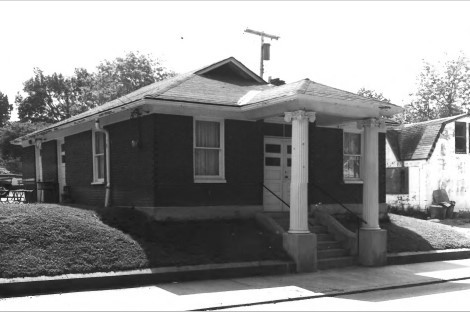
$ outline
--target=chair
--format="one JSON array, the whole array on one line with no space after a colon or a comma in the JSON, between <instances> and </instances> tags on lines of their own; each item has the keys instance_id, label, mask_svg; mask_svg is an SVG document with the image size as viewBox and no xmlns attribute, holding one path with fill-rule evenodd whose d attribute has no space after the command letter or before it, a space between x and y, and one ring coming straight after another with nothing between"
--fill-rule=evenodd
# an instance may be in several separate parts
<instances>
[{"instance_id":1,"label":"chair","mask_svg":"<svg viewBox=\"0 0 470 312\"><path fill-rule=\"evenodd\" d=\"M434 191L433 192L433 205L437 205L441 207L443 207L443 218L452 218L455 205L455 201L450 201L447 193L445 189L439 189Z\"/></svg>"}]
</instances>

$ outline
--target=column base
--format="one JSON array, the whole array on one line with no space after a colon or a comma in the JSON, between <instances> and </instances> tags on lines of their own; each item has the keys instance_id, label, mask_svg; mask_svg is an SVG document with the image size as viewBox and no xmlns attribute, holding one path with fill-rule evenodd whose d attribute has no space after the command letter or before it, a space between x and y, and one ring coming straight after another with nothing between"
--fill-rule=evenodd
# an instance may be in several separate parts
<instances>
[{"instance_id":1,"label":"column base","mask_svg":"<svg viewBox=\"0 0 470 312\"><path fill-rule=\"evenodd\" d=\"M359 264L366 266L381 266L386 265L387 261L387 231L380 229L360 229L359 236Z\"/></svg>"},{"instance_id":2,"label":"column base","mask_svg":"<svg viewBox=\"0 0 470 312\"><path fill-rule=\"evenodd\" d=\"M296 272L300 273L305 272L312 272L317 270L317 242L316 235L312 233L301 234L285 233L283 235L283 247L285 251L289 254L296 264Z\"/></svg>"}]
</instances>

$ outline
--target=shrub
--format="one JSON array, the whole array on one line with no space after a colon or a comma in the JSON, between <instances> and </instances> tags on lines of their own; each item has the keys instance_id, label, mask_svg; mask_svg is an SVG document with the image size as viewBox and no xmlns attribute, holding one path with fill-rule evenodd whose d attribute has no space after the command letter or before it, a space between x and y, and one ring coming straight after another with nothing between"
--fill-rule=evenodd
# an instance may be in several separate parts
<instances>
[{"instance_id":1,"label":"shrub","mask_svg":"<svg viewBox=\"0 0 470 312\"><path fill-rule=\"evenodd\" d=\"M394 206L388 205L388 213L391 213L399 215L411 217L424 220L427 220L429 216L429 212L428 209L420 209L419 207L415 207L409 206L405 208L404 206Z\"/></svg>"}]
</instances>

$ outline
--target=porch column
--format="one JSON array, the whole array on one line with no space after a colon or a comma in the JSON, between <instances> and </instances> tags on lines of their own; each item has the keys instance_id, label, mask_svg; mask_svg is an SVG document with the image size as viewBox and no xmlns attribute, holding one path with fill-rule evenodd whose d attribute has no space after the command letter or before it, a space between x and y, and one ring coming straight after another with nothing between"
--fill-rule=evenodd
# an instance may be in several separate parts
<instances>
[{"instance_id":1,"label":"porch column","mask_svg":"<svg viewBox=\"0 0 470 312\"><path fill-rule=\"evenodd\" d=\"M295 262L297 272L311 272L317 270L317 244L316 235L310 232L308 226L308 157L308 122L315 122L315 113L301 110L293 112L285 112L285 122L292 122L292 157L291 174L290 197L290 224L289 231L283 234L283 247Z\"/></svg>"},{"instance_id":2,"label":"porch column","mask_svg":"<svg viewBox=\"0 0 470 312\"><path fill-rule=\"evenodd\" d=\"M285 112L285 122L292 122L292 157L291 174L290 197L290 224L289 233L310 233L308 226L308 176L308 122L315 122L315 113L301 110L293 112Z\"/></svg>"},{"instance_id":3,"label":"porch column","mask_svg":"<svg viewBox=\"0 0 470 312\"><path fill-rule=\"evenodd\" d=\"M379 165L378 160L378 137L379 129L381 126L381 121L376 119L369 119L360 122L358 126L363 127L364 131L363 137L364 139L364 149L363 172L363 210L362 215L367 224L362 224L362 228L367 229L380 229L379 224L379 201L378 197L379 175L378 169Z\"/></svg>"},{"instance_id":4,"label":"porch column","mask_svg":"<svg viewBox=\"0 0 470 312\"><path fill-rule=\"evenodd\" d=\"M363 128L365 133L363 135L364 141L363 178L363 206L362 217L368 224L362 224L359 235L359 261L364 265L373 266L386 265L386 231L380 229L379 222L379 162L378 137L379 129L385 127L383 120L372 118L358 122L358 127Z\"/></svg>"}]
</instances>

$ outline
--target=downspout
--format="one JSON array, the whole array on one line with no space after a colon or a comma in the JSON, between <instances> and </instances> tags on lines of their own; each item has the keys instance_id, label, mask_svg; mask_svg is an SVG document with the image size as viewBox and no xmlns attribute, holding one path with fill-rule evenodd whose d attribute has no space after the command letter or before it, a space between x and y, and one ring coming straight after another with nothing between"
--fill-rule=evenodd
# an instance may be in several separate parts
<instances>
[{"instance_id":1,"label":"downspout","mask_svg":"<svg viewBox=\"0 0 470 312\"><path fill-rule=\"evenodd\" d=\"M44 202L44 193L43 186L42 184L40 189L39 185L43 182L43 177L42 158L41 154L42 144L42 140L40 139L36 139L35 142L35 159L36 177L35 175L36 182L37 198L37 202L41 203Z\"/></svg>"},{"instance_id":2,"label":"downspout","mask_svg":"<svg viewBox=\"0 0 470 312\"><path fill-rule=\"evenodd\" d=\"M99 119L95 119L95 127L96 131L101 132L105 134L105 156L106 176L105 197L105 207L109 207L110 201L110 186L111 188L110 179L110 153L109 134L108 130L107 130L100 126Z\"/></svg>"}]
</instances>

